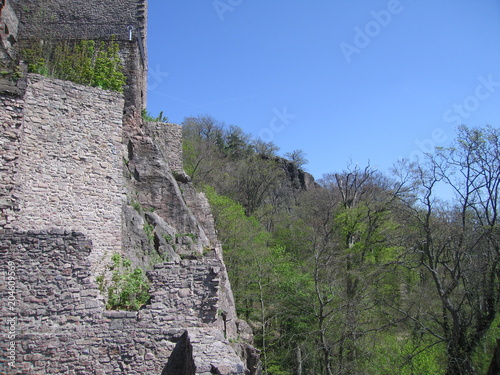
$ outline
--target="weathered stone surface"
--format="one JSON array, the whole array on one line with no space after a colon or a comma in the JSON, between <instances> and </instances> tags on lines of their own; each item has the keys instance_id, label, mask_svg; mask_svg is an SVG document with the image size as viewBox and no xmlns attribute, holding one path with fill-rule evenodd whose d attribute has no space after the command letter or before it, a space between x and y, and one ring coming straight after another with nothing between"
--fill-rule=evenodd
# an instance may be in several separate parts
<instances>
[{"instance_id":1,"label":"weathered stone surface","mask_svg":"<svg viewBox=\"0 0 500 375\"><path fill-rule=\"evenodd\" d=\"M6 275L8 271L14 272L15 310L9 316L18 316L15 324L16 362L18 368L25 368L27 373L45 374L70 373L80 371L84 374L111 373L117 369L126 374L161 374L170 358L180 340L190 339L190 349L183 349L185 362L180 362L178 357L171 360L187 369L185 374L210 372L213 367L223 374L244 374L245 364L238 356L221 330L216 326L217 306L220 296L218 273L221 265L216 257L208 257L158 265L148 275L152 284L152 302L137 312L119 311L105 311L103 299L97 299L97 286L90 281L91 266L88 260L92 249L90 241L81 233L57 233L45 231L27 233L7 231L0 235L0 275ZM8 335L9 325L1 325L2 335ZM3 340L0 345L3 350L7 349L8 341ZM190 290L180 298L178 293L183 290ZM3 280L2 287L6 288L8 284Z\"/></svg>"},{"instance_id":2,"label":"weathered stone surface","mask_svg":"<svg viewBox=\"0 0 500 375\"><path fill-rule=\"evenodd\" d=\"M188 178L183 169L182 154L182 127L176 124L159 122L147 122L145 125L153 141L157 146L162 157L167 163L170 169L173 173L175 177L179 176L183 182L187 182Z\"/></svg>"},{"instance_id":3,"label":"weathered stone surface","mask_svg":"<svg viewBox=\"0 0 500 375\"><path fill-rule=\"evenodd\" d=\"M127 190L135 192L134 198L144 211L152 211L170 226L176 230L177 238L190 236L194 241L183 243L177 240L179 247L175 252L179 254L202 254L205 247L210 247L210 241L207 236L204 229L186 203L178 183L171 171L167 161L160 150L166 148L154 142L148 133L143 133L141 129L136 129L134 134L129 134L127 145L127 172L130 177Z\"/></svg>"},{"instance_id":4,"label":"weathered stone surface","mask_svg":"<svg viewBox=\"0 0 500 375\"><path fill-rule=\"evenodd\" d=\"M19 208L19 201L20 193L16 184L16 177L19 170L19 159L21 152L21 141L24 101L22 98L18 98L5 95L0 97L1 101L2 110L0 110L0 125L1 123L0 139L0 228L12 229L12 223L15 219L15 214Z\"/></svg>"},{"instance_id":5,"label":"weathered stone surface","mask_svg":"<svg viewBox=\"0 0 500 375\"><path fill-rule=\"evenodd\" d=\"M4 135L14 147L6 155L12 155L16 171L10 197L15 215L6 214L2 220L21 230L37 230L55 227L63 227L70 230L78 230L88 235L94 243L94 252L90 255L92 264L97 267L104 255L121 251L121 225L123 186L121 144L123 107L124 103L121 94L30 74L29 83L22 106L22 123L17 119L10 120L12 124ZM11 175L0 170L0 179L9 179ZM7 111L10 117L19 115L18 110ZM23 147L18 147L18 141Z\"/></svg>"}]
</instances>

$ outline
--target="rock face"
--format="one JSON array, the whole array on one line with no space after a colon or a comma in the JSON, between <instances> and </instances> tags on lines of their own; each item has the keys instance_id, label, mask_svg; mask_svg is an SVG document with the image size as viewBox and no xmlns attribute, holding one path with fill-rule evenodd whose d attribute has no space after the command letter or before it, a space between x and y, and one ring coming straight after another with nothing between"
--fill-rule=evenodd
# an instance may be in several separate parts
<instances>
[{"instance_id":1,"label":"rock face","mask_svg":"<svg viewBox=\"0 0 500 375\"><path fill-rule=\"evenodd\" d=\"M210 257L214 265L210 272L217 275L213 280L218 284L216 290L210 292L203 288L207 281L193 289L191 281L180 287L174 302L180 302L176 309L181 315L188 317L197 311L198 319L223 333L223 338L240 343L234 346L237 352L256 369L252 373L256 373L258 366L252 365L258 358L258 351L251 350L251 334L248 340L241 340L243 332L239 327L247 327L236 316L234 301L226 269L224 265L221 246L217 239L213 218L207 201L203 194L197 193L182 169L182 162L179 158L182 140L182 133L178 124L150 123L140 128L131 128L125 137L127 146L127 162L125 168L126 182L129 198L124 210L131 219L126 219L124 234L125 247L131 249L150 249L140 253L142 257L134 259L135 263L144 267L158 256L169 261L184 263L188 258L195 262ZM196 294L196 290L202 291L206 299L202 304L194 305L186 309L184 302ZM200 344L194 345L196 369L204 368L211 361L202 355L203 351L195 350ZM157 278L153 288L158 294L173 284L173 280L160 282ZM149 240L144 239L144 224L150 227ZM209 340L205 339L202 344L210 347ZM161 137L167 133L171 137ZM177 273L172 270L168 275Z\"/></svg>"},{"instance_id":2,"label":"rock face","mask_svg":"<svg viewBox=\"0 0 500 375\"><path fill-rule=\"evenodd\" d=\"M296 164L290 161L283 158L277 158L276 160L281 166L285 172L293 188L298 190L309 191L314 189L319 186L315 181L313 176L299 168L298 168Z\"/></svg>"}]
</instances>

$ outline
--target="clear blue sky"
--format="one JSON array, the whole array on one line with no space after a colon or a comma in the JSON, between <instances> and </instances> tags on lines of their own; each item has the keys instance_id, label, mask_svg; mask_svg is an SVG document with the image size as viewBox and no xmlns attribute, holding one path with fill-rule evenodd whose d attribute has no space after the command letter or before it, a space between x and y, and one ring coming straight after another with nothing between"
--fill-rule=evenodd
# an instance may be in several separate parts
<instances>
[{"instance_id":1,"label":"clear blue sky","mask_svg":"<svg viewBox=\"0 0 500 375\"><path fill-rule=\"evenodd\" d=\"M280 147L280 154L302 148L309 161L306 169L316 177L344 169L350 160L364 166L369 160L371 165L385 172L400 157L414 157L433 146L444 146L455 137L456 124L464 123L470 126L500 125L500 1L496 0L327 0L149 0L149 71L148 110L153 116L162 111L172 122L181 123L185 117L208 114L228 124L237 125L254 137L273 142Z\"/></svg>"}]
</instances>

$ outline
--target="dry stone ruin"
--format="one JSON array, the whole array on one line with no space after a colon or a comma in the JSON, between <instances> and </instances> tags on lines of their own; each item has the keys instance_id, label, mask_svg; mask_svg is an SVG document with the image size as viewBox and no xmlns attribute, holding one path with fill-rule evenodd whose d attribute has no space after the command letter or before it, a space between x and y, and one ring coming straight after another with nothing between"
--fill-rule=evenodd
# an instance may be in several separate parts
<instances>
[{"instance_id":1,"label":"dry stone ruin","mask_svg":"<svg viewBox=\"0 0 500 375\"><path fill-rule=\"evenodd\" d=\"M258 352L252 345L252 333L247 324L237 318L230 285L207 199L193 188L182 168L182 131L179 125L162 123L144 123L141 114L146 98L147 53L146 48L147 4L146 0L36 0L0 0L0 121L0 282L2 308L0 373L13 374L259 374ZM127 80L123 94L29 73L18 52L23 46L48 40L104 40L112 38L120 45L120 56ZM106 309L106 296L99 284L105 277L113 253L129 259L133 266L147 271L151 299L136 311Z\"/></svg>"}]
</instances>

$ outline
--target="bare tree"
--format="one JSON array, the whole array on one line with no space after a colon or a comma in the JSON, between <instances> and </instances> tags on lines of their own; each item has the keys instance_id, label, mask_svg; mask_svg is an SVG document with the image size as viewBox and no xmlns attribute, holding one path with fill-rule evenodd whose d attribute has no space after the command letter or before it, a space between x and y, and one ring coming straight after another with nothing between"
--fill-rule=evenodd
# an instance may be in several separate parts
<instances>
[{"instance_id":1,"label":"bare tree","mask_svg":"<svg viewBox=\"0 0 500 375\"><path fill-rule=\"evenodd\" d=\"M304 151L300 149L298 149L291 152L284 153L284 157L288 159L294 163L297 167L297 168L302 169L304 165L308 164L309 161L307 160L306 155Z\"/></svg>"},{"instance_id":2,"label":"bare tree","mask_svg":"<svg viewBox=\"0 0 500 375\"><path fill-rule=\"evenodd\" d=\"M425 295L430 303L406 311L407 316L425 332L431 335L435 341L446 344L447 364L447 374L475 374L471 358L476 347L494 320L499 307L500 285L500 244L499 239L500 229L498 225L500 182L500 148L499 141L500 131L491 127L483 129L472 129L462 126L459 130L458 138L454 147L438 149L436 155L429 157L428 166L413 166L414 193L405 199L407 226L414 231L405 259L404 264L420 273L422 280L418 293L429 292ZM450 202L437 199L436 192L442 185L454 191L454 197Z\"/></svg>"}]
</instances>

